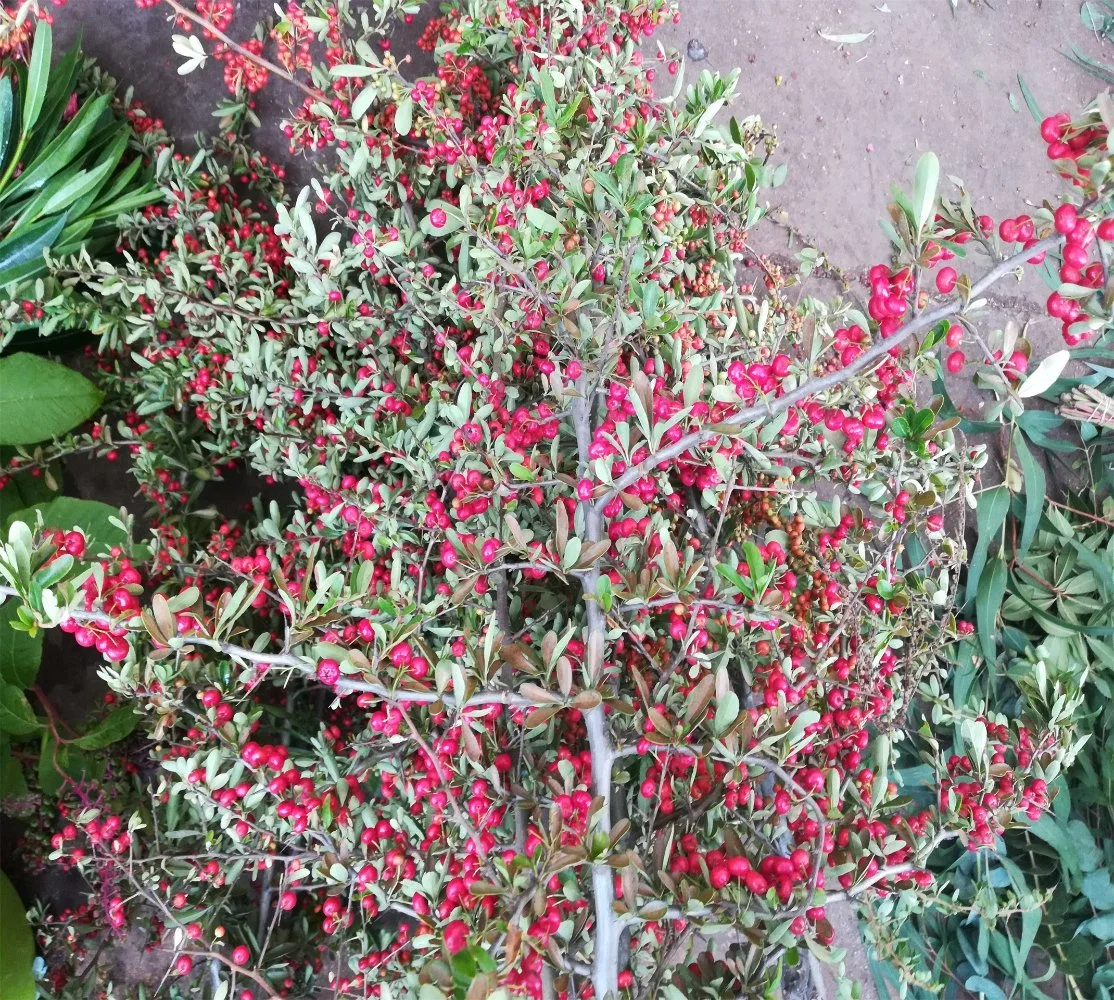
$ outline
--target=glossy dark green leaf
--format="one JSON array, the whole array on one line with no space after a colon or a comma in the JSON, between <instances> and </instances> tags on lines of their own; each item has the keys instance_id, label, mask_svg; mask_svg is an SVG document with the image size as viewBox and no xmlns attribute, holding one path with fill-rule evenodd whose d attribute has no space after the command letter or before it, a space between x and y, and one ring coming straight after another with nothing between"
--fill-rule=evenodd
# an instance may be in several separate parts
<instances>
[{"instance_id":1,"label":"glossy dark green leaf","mask_svg":"<svg viewBox=\"0 0 1114 1000\"><path fill-rule=\"evenodd\" d=\"M16 736L26 735L38 731L41 727L31 706L20 687L0 681L0 730Z\"/></svg>"},{"instance_id":2,"label":"glossy dark green leaf","mask_svg":"<svg viewBox=\"0 0 1114 1000\"><path fill-rule=\"evenodd\" d=\"M43 253L63 231L67 220L65 214L56 218L46 219L30 227L17 237L0 241L0 289L25 277L28 269L45 268ZM25 443L14 441L4 441L4 443Z\"/></svg>"},{"instance_id":3,"label":"glossy dark green leaf","mask_svg":"<svg viewBox=\"0 0 1114 1000\"><path fill-rule=\"evenodd\" d=\"M15 599L8 599L0 608L0 681L22 688L30 687L36 680L43 651L43 633L41 628L33 638L27 632L13 628L12 623L16 618L16 610L18 603Z\"/></svg>"},{"instance_id":4,"label":"glossy dark green leaf","mask_svg":"<svg viewBox=\"0 0 1114 1000\"><path fill-rule=\"evenodd\" d=\"M56 134L62 123L62 117L75 90L81 55L79 42L75 44L52 66L46 97L36 126L23 151L24 158L29 162L33 161L42 149Z\"/></svg>"},{"instance_id":5,"label":"glossy dark green leaf","mask_svg":"<svg viewBox=\"0 0 1114 1000\"><path fill-rule=\"evenodd\" d=\"M1006 486L1000 485L983 491L978 495L976 515L977 539L969 564L965 594L967 603L971 601L978 591L981 576L991 544L997 540L999 531L1008 511L1009 505L1009 492Z\"/></svg>"},{"instance_id":6,"label":"glossy dark green leaf","mask_svg":"<svg viewBox=\"0 0 1114 1000\"><path fill-rule=\"evenodd\" d=\"M73 741L77 747L87 750L97 750L119 741L131 733L139 722L139 717L130 706L123 706L116 709L87 733Z\"/></svg>"},{"instance_id":7,"label":"glossy dark green leaf","mask_svg":"<svg viewBox=\"0 0 1114 1000\"><path fill-rule=\"evenodd\" d=\"M995 660L997 651L995 638L997 627L997 617L1003 600L1007 578L1007 567L1002 559L995 557L987 564L985 573L980 577L975 602L977 628L982 654L989 661Z\"/></svg>"},{"instance_id":8,"label":"glossy dark green leaf","mask_svg":"<svg viewBox=\"0 0 1114 1000\"><path fill-rule=\"evenodd\" d=\"M11 139L15 100L10 76L6 75L0 79L0 174L2 174L5 167L6 158Z\"/></svg>"},{"instance_id":9,"label":"glossy dark green leaf","mask_svg":"<svg viewBox=\"0 0 1114 1000\"><path fill-rule=\"evenodd\" d=\"M1018 559L1024 559L1030 548L1035 537L1043 509L1047 483L1044 469L1034 457L1019 429L1015 429L1013 440L1024 480L1025 513L1021 533L1016 552Z\"/></svg>"},{"instance_id":10,"label":"glossy dark green leaf","mask_svg":"<svg viewBox=\"0 0 1114 1000\"><path fill-rule=\"evenodd\" d=\"M48 21L40 20L36 27L27 76L26 93L22 113L22 128L25 134L29 134L37 121L47 93L47 82L50 71L52 48L52 28Z\"/></svg>"},{"instance_id":11,"label":"glossy dark green leaf","mask_svg":"<svg viewBox=\"0 0 1114 1000\"><path fill-rule=\"evenodd\" d=\"M44 526L66 531L79 527L86 536L86 557L92 558L114 546L127 546L128 538L124 531L112 523L112 518L119 518L119 509L100 502L69 497L59 497L47 503L36 505L23 511L16 512L9 520L8 524L17 519L34 525L37 515L41 513Z\"/></svg>"},{"instance_id":12,"label":"glossy dark green leaf","mask_svg":"<svg viewBox=\"0 0 1114 1000\"><path fill-rule=\"evenodd\" d=\"M4 960L0 964L0 995L6 1000L35 1000L37 990L32 968L35 957L35 948L32 930L26 919L26 907L6 875L0 872L0 940L3 940Z\"/></svg>"},{"instance_id":13,"label":"glossy dark green leaf","mask_svg":"<svg viewBox=\"0 0 1114 1000\"><path fill-rule=\"evenodd\" d=\"M111 95L104 94L86 102L58 136L47 145L39 155L9 187L0 194L0 200L7 201L38 190L56 174L71 164L78 155L86 151L89 138L110 104Z\"/></svg>"},{"instance_id":14,"label":"glossy dark green leaf","mask_svg":"<svg viewBox=\"0 0 1114 1000\"><path fill-rule=\"evenodd\" d=\"M97 387L82 375L56 362L27 353L18 353L0 359L0 444L32 444L66 433L91 417L100 405L103 395Z\"/></svg>"}]
</instances>

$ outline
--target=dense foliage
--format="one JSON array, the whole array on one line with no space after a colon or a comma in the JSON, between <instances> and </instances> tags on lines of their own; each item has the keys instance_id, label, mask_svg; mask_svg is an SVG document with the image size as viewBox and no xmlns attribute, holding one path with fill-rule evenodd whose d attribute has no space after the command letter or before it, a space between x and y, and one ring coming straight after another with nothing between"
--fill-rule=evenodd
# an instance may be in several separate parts
<instances>
[{"instance_id":1,"label":"dense foliage","mask_svg":"<svg viewBox=\"0 0 1114 1000\"><path fill-rule=\"evenodd\" d=\"M147 123L138 109L113 107L113 83L84 60L77 43L52 67L52 33L49 21L38 22L32 47L26 34L36 19L30 18L17 26L0 25L0 291L0 345L6 343L16 330L34 326L43 315L37 303L45 294L45 285L34 280L47 274L44 249L63 256L82 249L95 254L112 248L118 237L117 218L155 200L157 195L141 156L135 155L139 144L132 121L141 127Z\"/></svg>"},{"instance_id":2,"label":"dense foliage","mask_svg":"<svg viewBox=\"0 0 1114 1000\"><path fill-rule=\"evenodd\" d=\"M85 325L104 410L91 426L22 452L8 466L14 484L65 455L86 451L127 465L151 518L148 537L99 539L74 516L38 509L10 517L0 561L13 630L61 629L101 653L120 718L139 718L150 755L136 768L137 806L112 770L101 779L55 753L65 817L50 858L80 869L96 889L80 919L171 947L178 992L298 997L324 984L348 996L734 996L766 992L805 949L836 962L826 905L871 894L912 906L931 893L933 850L953 841L973 854L1048 809L1050 784L1079 749L1070 688L1053 676L1039 710L989 720L948 696L945 650L970 627L952 604L964 555L944 521L972 500L985 454L918 391L946 366L956 369L982 292L1029 261L1063 257L1052 311L1071 343L1102 333L1110 318L1101 293L1111 234L1109 121L1102 106L1042 128L1074 200L995 226L962 197L938 200L939 165L929 153L893 213L894 262L871 270L869 307L791 295L747 243L777 173L759 120L720 122L735 81L704 72L686 86L670 53L654 61L645 42L673 11L666 1L564 0L535 6L504 0L450 6L422 35L436 73L408 81L380 35L411 2L287 4L285 21L241 44L230 38L231 3L166 1L187 34L174 39L187 68L220 57L234 100L222 109L227 130L192 157L164 147L152 164L163 199L129 220L118 263L83 254L53 263L58 294L43 294L42 331ZM242 131L267 77L287 76L305 96L283 127L294 147L317 152L315 181L288 200L280 169L252 150ZM5 676L0 729L80 750ZM919 759L940 793L911 803L900 784L899 757ZM249 477L259 495L243 513L220 508L218 481ZM1014 395L1029 357L1021 349L988 361ZM929 720L949 737L908 742ZM976 249L967 275L946 263ZM69 920L51 941L80 941Z\"/></svg>"}]
</instances>

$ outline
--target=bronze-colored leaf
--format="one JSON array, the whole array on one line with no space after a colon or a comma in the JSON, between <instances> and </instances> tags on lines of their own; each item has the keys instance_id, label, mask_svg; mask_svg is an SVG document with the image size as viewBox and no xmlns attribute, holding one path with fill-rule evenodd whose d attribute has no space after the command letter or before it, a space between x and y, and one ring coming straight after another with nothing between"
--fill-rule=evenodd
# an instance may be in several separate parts
<instances>
[{"instance_id":1,"label":"bronze-colored leaf","mask_svg":"<svg viewBox=\"0 0 1114 1000\"><path fill-rule=\"evenodd\" d=\"M539 705L560 705L564 703L560 697L532 682L525 682L519 686L518 691L522 696Z\"/></svg>"},{"instance_id":2,"label":"bronze-colored leaf","mask_svg":"<svg viewBox=\"0 0 1114 1000\"><path fill-rule=\"evenodd\" d=\"M715 677L711 674L706 674L687 697L687 701L684 719L687 726L695 720L702 718L712 700L715 692L716 682Z\"/></svg>"},{"instance_id":3,"label":"bronze-colored leaf","mask_svg":"<svg viewBox=\"0 0 1114 1000\"><path fill-rule=\"evenodd\" d=\"M649 690L645 679L640 670L633 665L630 669L631 673L643 704L650 704L651 700Z\"/></svg>"},{"instance_id":4,"label":"bronze-colored leaf","mask_svg":"<svg viewBox=\"0 0 1114 1000\"><path fill-rule=\"evenodd\" d=\"M610 548L612 544L607 540L587 543L583 547L575 568L589 568L595 565Z\"/></svg>"},{"instance_id":5,"label":"bronze-colored leaf","mask_svg":"<svg viewBox=\"0 0 1114 1000\"><path fill-rule=\"evenodd\" d=\"M602 704L603 699L599 691L593 689L582 691L573 698L571 704L576 708L582 711L589 711L598 707Z\"/></svg>"},{"instance_id":6,"label":"bronze-colored leaf","mask_svg":"<svg viewBox=\"0 0 1114 1000\"><path fill-rule=\"evenodd\" d=\"M473 896L497 896L505 894L508 891L506 886L501 886L485 881L475 881L471 886L469 890Z\"/></svg>"},{"instance_id":7,"label":"bronze-colored leaf","mask_svg":"<svg viewBox=\"0 0 1114 1000\"><path fill-rule=\"evenodd\" d=\"M515 965L521 947L521 943L523 939L523 932L517 925L512 924L507 928L505 950L505 966L509 968Z\"/></svg>"},{"instance_id":8,"label":"bronze-colored leaf","mask_svg":"<svg viewBox=\"0 0 1114 1000\"><path fill-rule=\"evenodd\" d=\"M478 973L472 981L468 989L466 996L466 1000L485 1000L493 991L493 983L489 975L484 973Z\"/></svg>"},{"instance_id":9,"label":"bronze-colored leaf","mask_svg":"<svg viewBox=\"0 0 1114 1000\"><path fill-rule=\"evenodd\" d=\"M542 708L534 709L529 712L525 721L526 728L531 729L538 728L549 722L557 713L561 707L551 705Z\"/></svg>"},{"instance_id":10,"label":"bronze-colored leaf","mask_svg":"<svg viewBox=\"0 0 1114 1000\"><path fill-rule=\"evenodd\" d=\"M563 822L562 814L557 806L552 806L549 811L548 816L548 830L550 841L556 841L562 828Z\"/></svg>"},{"instance_id":11,"label":"bronze-colored leaf","mask_svg":"<svg viewBox=\"0 0 1114 1000\"><path fill-rule=\"evenodd\" d=\"M561 656L557 662L556 672L559 688L562 694L567 697L571 691L573 678L571 663L567 657Z\"/></svg>"},{"instance_id":12,"label":"bronze-colored leaf","mask_svg":"<svg viewBox=\"0 0 1114 1000\"><path fill-rule=\"evenodd\" d=\"M605 637L602 630L592 630L586 647L584 661L584 671L589 684L594 685L599 681L602 673Z\"/></svg>"},{"instance_id":13,"label":"bronze-colored leaf","mask_svg":"<svg viewBox=\"0 0 1114 1000\"><path fill-rule=\"evenodd\" d=\"M151 602L151 609L159 630L167 638L177 636L177 623L174 615L171 611L164 595L155 593Z\"/></svg>"},{"instance_id":14,"label":"bronze-colored leaf","mask_svg":"<svg viewBox=\"0 0 1114 1000\"><path fill-rule=\"evenodd\" d=\"M144 626L147 631L156 642L162 645L166 644L170 636L164 633L160 627L153 614L145 608L141 613L141 619Z\"/></svg>"},{"instance_id":15,"label":"bronze-colored leaf","mask_svg":"<svg viewBox=\"0 0 1114 1000\"><path fill-rule=\"evenodd\" d=\"M672 582L676 581L680 572L680 562L677 550L675 545L671 538L666 534L661 539L663 564L668 579Z\"/></svg>"},{"instance_id":16,"label":"bronze-colored leaf","mask_svg":"<svg viewBox=\"0 0 1114 1000\"><path fill-rule=\"evenodd\" d=\"M558 636L551 630L546 632L542 640L541 647L543 662L546 667L552 666L554 656L558 642Z\"/></svg>"},{"instance_id":17,"label":"bronze-colored leaf","mask_svg":"<svg viewBox=\"0 0 1114 1000\"><path fill-rule=\"evenodd\" d=\"M569 528L568 515L563 502L558 501L555 506L555 518L556 522L555 545L557 554L560 560L563 556L567 544L569 533Z\"/></svg>"},{"instance_id":18,"label":"bronze-colored leaf","mask_svg":"<svg viewBox=\"0 0 1114 1000\"><path fill-rule=\"evenodd\" d=\"M653 706L648 706L646 710L649 719L654 728L660 734L672 738L673 734L672 726L661 712Z\"/></svg>"},{"instance_id":19,"label":"bronze-colored leaf","mask_svg":"<svg viewBox=\"0 0 1114 1000\"><path fill-rule=\"evenodd\" d=\"M471 761L479 761L482 757L482 749L479 741L469 725L462 725L461 730L463 748L466 755Z\"/></svg>"},{"instance_id":20,"label":"bronze-colored leaf","mask_svg":"<svg viewBox=\"0 0 1114 1000\"><path fill-rule=\"evenodd\" d=\"M373 672L373 667L371 661L360 649L350 648L347 653L347 657L352 664L364 672L369 674Z\"/></svg>"},{"instance_id":21,"label":"bronze-colored leaf","mask_svg":"<svg viewBox=\"0 0 1114 1000\"><path fill-rule=\"evenodd\" d=\"M472 592L478 577L473 575L469 575L456 586L453 591L451 597L452 604L457 605L461 604Z\"/></svg>"},{"instance_id":22,"label":"bronze-colored leaf","mask_svg":"<svg viewBox=\"0 0 1114 1000\"><path fill-rule=\"evenodd\" d=\"M499 655L501 659L517 669L527 673L533 674L537 672L535 666L529 657L527 647L519 643L510 643L500 646Z\"/></svg>"},{"instance_id":23,"label":"bronze-colored leaf","mask_svg":"<svg viewBox=\"0 0 1114 1000\"><path fill-rule=\"evenodd\" d=\"M529 545L528 541L519 523L512 513L504 512L502 516L505 523L516 546L520 549L524 550L528 549Z\"/></svg>"}]
</instances>

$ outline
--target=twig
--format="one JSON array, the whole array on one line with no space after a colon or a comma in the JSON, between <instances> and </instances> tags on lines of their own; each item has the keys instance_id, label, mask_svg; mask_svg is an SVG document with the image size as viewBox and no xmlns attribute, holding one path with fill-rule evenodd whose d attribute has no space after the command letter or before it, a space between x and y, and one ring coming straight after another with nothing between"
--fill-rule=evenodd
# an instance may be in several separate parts
<instances>
[{"instance_id":1,"label":"twig","mask_svg":"<svg viewBox=\"0 0 1114 1000\"><path fill-rule=\"evenodd\" d=\"M247 59L293 85L315 101L324 99L322 92L304 84L283 68L260 55L253 52L235 41L209 21L187 8L177 0L163 0L180 17L193 22Z\"/></svg>"},{"instance_id":2,"label":"twig","mask_svg":"<svg viewBox=\"0 0 1114 1000\"><path fill-rule=\"evenodd\" d=\"M614 899L613 869L603 861L592 864L592 883L595 934L592 975L595 996L601 1000L618 993L618 965L621 926L612 908ZM584 713L592 765L593 791L603 802L596 818L600 831L609 835L611 827L611 781L615 752L608 730L604 706L600 704ZM586 659L591 681L598 684L602 681L602 668L607 630L596 590L599 577L598 560L580 576L587 617ZM587 470L592 436L590 398L587 389L587 376L582 376L577 385L579 396L574 401L571 415L578 445L580 476ZM598 542L602 536L602 510L590 500L580 501L588 543Z\"/></svg>"},{"instance_id":3,"label":"twig","mask_svg":"<svg viewBox=\"0 0 1114 1000\"><path fill-rule=\"evenodd\" d=\"M743 409L710 428L702 428L684 435L675 442L655 452L641 462L631 466L595 503L600 510L616 495L660 465L692 449L728 434L757 419L773 417L817 393L841 384L868 367L918 332L931 328L941 321L960 314L989 287L1019 267L1029 258L1054 249L1063 243L1064 236L1051 236L999 263L972 286L967 301L957 299L917 316L888 338L879 340L845 367L822 377L810 379L796 389L781 396Z\"/></svg>"}]
</instances>

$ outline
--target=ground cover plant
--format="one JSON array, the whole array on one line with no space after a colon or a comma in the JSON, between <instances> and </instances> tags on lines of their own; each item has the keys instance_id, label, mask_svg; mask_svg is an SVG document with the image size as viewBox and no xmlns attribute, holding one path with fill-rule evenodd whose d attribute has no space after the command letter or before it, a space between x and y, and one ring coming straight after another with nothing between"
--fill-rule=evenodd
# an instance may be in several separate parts
<instances>
[{"instance_id":1,"label":"ground cover plant","mask_svg":"<svg viewBox=\"0 0 1114 1000\"><path fill-rule=\"evenodd\" d=\"M49 860L81 872L93 890L77 913L40 915L46 991L84 996L102 971L92 959L105 933L140 934L165 957L158 989L190 996L595 996L762 996L807 953L839 964L826 905L870 895L912 907L935 898L932 854L953 844L977 857L1004 833L1046 815L1050 786L1082 748L1072 687L1055 676L1035 709L1003 719L977 716L947 689L947 652L961 635L983 640L994 622L960 615L954 599L965 555L945 521L973 501L986 455L921 388L977 359L980 297L1019 270L1056 261L1048 308L1071 346L1102 337L1110 323L1105 283L1112 236L1108 103L1047 119L1040 128L1062 183L1038 210L997 224L942 188L937 158L924 155L888 222L895 258L871 270L868 303L797 296L747 243L779 170L758 118L722 119L736 80L705 72L686 80L673 53L654 55L654 31L676 12L668 2L568 0L536 6L501 0L447 6L422 34L436 71L412 80L384 40L392 22L419 13L415 2L287 4L282 20L245 37L228 2L144 3L174 18L183 71L218 58L229 90L217 134L192 155L168 146L151 152L159 200L127 219L118 260L53 255L39 329L88 328L98 411L91 423L17 441L0 498L77 453L120 463L134 479L145 528L48 504L8 515L0 560L7 633L26 643L50 627L101 653L115 707L98 726L139 727L99 778L41 701L5 672L0 714L17 765L21 738L49 748L62 823L51 835ZM295 149L315 152L313 183L288 194L281 168L252 149L253 93L279 78L300 95L283 129ZM986 364L1010 400L1049 388L1067 358L1034 366L1019 338ZM0 424L54 412L57 392L0 395ZM928 769L940 795L914 803L900 781L906 756ZM247 477L256 497L245 511L220 506L220 486ZM937 735L915 744L907 736L931 721Z\"/></svg>"}]
</instances>

